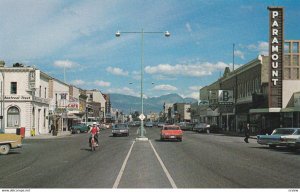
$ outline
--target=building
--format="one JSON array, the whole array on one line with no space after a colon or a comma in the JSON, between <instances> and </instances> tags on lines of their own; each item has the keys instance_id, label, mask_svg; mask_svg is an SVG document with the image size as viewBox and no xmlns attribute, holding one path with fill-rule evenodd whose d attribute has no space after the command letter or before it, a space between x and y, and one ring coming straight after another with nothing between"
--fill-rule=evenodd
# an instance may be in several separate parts
<instances>
[{"instance_id":1,"label":"building","mask_svg":"<svg viewBox=\"0 0 300 192\"><path fill-rule=\"evenodd\" d=\"M88 117L92 117L94 118L96 122L102 122L104 121L105 113L106 100L104 96L99 90L94 89L92 90L88 90L86 91L87 97L88 112L87 115Z\"/></svg>"},{"instance_id":2,"label":"building","mask_svg":"<svg viewBox=\"0 0 300 192\"><path fill-rule=\"evenodd\" d=\"M225 130L241 132L246 123L249 122L253 133L265 132L270 133L275 127L300 127L300 121L299 115L300 107L300 82L299 69L300 69L299 50L300 40L285 40L284 59L282 69L282 79L281 106L277 108L269 105L274 100L274 96L270 94L270 74L270 57L261 55L233 71L226 69L223 76L215 82L200 89L200 101L208 104L200 106L201 119L206 119L209 123L217 125ZM224 102L224 93L226 93L229 102Z\"/></svg>"},{"instance_id":3,"label":"building","mask_svg":"<svg viewBox=\"0 0 300 192\"><path fill-rule=\"evenodd\" d=\"M173 106L173 110L172 110L173 112L174 122L190 122L191 120L191 115L190 111L191 105L186 103L174 103Z\"/></svg>"},{"instance_id":4,"label":"building","mask_svg":"<svg viewBox=\"0 0 300 192\"><path fill-rule=\"evenodd\" d=\"M49 82L52 78L34 67L25 67L21 64L15 64L14 67L5 67L5 63L1 62L0 71L2 75L1 82L1 130L7 133L16 133L16 129L23 127L25 130L25 136L28 136L36 134L43 134L48 133L49 129L48 125L49 103Z\"/></svg>"}]
</instances>

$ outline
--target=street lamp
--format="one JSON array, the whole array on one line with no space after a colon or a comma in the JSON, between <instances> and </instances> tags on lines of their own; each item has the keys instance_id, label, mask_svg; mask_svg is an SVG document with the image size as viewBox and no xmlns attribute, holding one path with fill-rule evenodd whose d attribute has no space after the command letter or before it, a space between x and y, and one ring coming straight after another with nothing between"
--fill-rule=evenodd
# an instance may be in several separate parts
<instances>
[{"instance_id":1,"label":"street lamp","mask_svg":"<svg viewBox=\"0 0 300 192\"><path fill-rule=\"evenodd\" d=\"M140 133L140 138L145 138L144 133L144 128L143 121L145 117L144 115L143 92L143 83L144 65L143 61L144 57L144 35L145 33L158 34L164 34L166 38L170 36L170 32L167 31L163 32L146 32L142 29L141 31L135 32L121 32L118 30L115 34L116 37L120 37L121 35L121 33L130 33L141 34L141 112L142 110L140 117L141 122Z\"/></svg>"}]
</instances>

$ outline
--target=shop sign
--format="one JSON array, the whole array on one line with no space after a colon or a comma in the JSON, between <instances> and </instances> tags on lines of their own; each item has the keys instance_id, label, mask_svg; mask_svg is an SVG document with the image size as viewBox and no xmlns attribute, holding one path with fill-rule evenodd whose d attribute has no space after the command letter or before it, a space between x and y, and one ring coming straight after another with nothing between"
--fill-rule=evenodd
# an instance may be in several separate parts
<instances>
[{"instance_id":1,"label":"shop sign","mask_svg":"<svg viewBox=\"0 0 300 192\"><path fill-rule=\"evenodd\" d=\"M79 104L79 99L75 98L71 96L69 96L69 101L67 107L69 111L76 110L78 110L80 105Z\"/></svg>"},{"instance_id":2,"label":"shop sign","mask_svg":"<svg viewBox=\"0 0 300 192\"><path fill-rule=\"evenodd\" d=\"M31 96L17 95L6 95L8 96L4 96L4 100L8 100L19 101L31 101L32 99L32 97Z\"/></svg>"},{"instance_id":3,"label":"shop sign","mask_svg":"<svg viewBox=\"0 0 300 192\"><path fill-rule=\"evenodd\" d=\"M233 98L233 90L219 90L218 95L218 103L221 104L226 105L224 104L228 105L232 105L234 101Z\"/></svg>"},{"instance_id":4,"label":"shop sign","mask_svg":"<svg viewBox=\"0 0 300 192\"><path fill-rule=\"evenodd\" d=\"M270 63L269 72L269 108L273 107L280 108L282 107L282 76L283 54L283 48L284 40L283 35L284 31L283 30L284 18L283 11L283 7L268 7L269 11L270 11L269 16L270 21L269 26L269 59Z\"/></svg>"}]
</instances>

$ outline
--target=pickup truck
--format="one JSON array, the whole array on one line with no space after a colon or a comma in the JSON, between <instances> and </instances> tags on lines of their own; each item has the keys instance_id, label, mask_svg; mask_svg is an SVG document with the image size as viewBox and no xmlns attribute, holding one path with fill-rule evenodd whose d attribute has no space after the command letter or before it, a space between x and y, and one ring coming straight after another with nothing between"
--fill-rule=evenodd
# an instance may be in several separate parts
<instances>
[{"instance_id":1,"label":"pickup truck","mask_svg":"<svg viewBox=\"0 0 300 192\"><path fill-rule=\"evenodd\" d=\"M4 133L0 133L0 154L1 154L5 155L9 153L10 149L19 148L23 147L22 146L22 137L21 135L11 134Z\"/></svg>"},{"instance_id":2,"label":"pickup truck","mask_svg":"<svg viewBox=\"0 0 300 192\"><path fill-rule=\"evenodd\" d=\"M178 125L164 125L162 129L161 130L161 135L160 133L161 139L161 140L172 139L179 140L177 141L182 141L182 138L183 132Z\"/></svg>"}]
</instances>

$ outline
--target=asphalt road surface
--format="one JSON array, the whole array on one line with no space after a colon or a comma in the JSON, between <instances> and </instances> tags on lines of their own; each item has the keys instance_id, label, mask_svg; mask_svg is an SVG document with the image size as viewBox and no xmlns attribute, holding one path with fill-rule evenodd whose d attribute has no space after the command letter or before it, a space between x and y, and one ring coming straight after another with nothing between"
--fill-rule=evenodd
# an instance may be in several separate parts
<instances>
[{"instance_id":1,"label":"asphalt road surface","mask_svg":"<svg viewBox=\"0 0 300 192\"><path fill-rule=\"evenodd\" d=\"M112 137L111 130L103 130L100 135L100 146L95 152L91 151L88 145L89 134L85 133L53 139L23 139L23 148L12 151L7 155L0 156L0 188L300 188L300 152L283 148L271 149L257 144L255 139L250 139L250 143L245 144L242 137L235 137L218 134L202 134L186 131L182 142L172 141L160 141L159 128L146 128L146 135L150 141L136 141L137 129L131 128L129 137Z\"/></svg>"}]
</instances>

